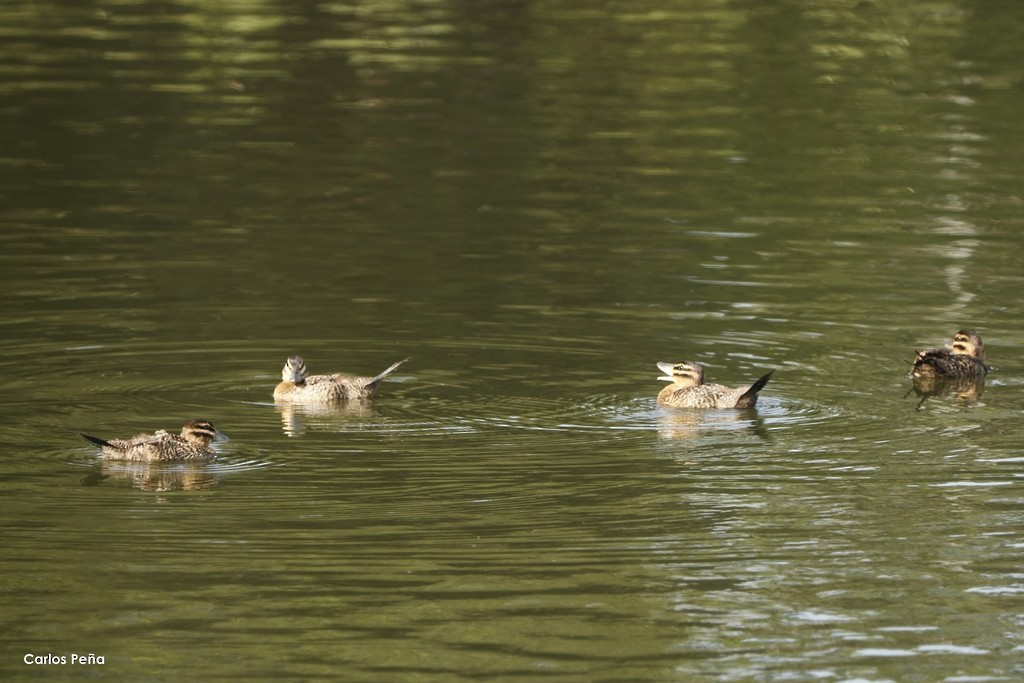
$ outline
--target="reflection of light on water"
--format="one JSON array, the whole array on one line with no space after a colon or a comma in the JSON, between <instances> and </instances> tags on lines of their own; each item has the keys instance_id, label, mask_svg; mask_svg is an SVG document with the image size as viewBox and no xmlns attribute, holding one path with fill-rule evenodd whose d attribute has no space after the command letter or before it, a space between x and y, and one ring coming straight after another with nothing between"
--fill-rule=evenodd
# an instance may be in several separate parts
<instances>
[{"instance_id":1,"label":"reflection of light on water","mask_svg":"<svg viewBox=\"0 0 1024 683\"><path fill-rule=\"evenodd\" d=\"M796 621L810 623L824 624L845 622L854 620L854 618L847 615L832 613L828 613L815 610L806 610L794 613L791 618Z\"/></svg>"},{"instance_id":2,"label":"reflection of light on water","mask_svg":"<svg viewBox=\"0 0 1024 683\"><path fill-rule=\"evenodd\" d=\"M1007 486L1012 485L1017 482L1009 481L989 481L985 482L965 481L953 481L929 485L936 488L959 488L992 487Z\"/></svg>"},{"instance_id":3,"label":"reflection of light on water","mask_svg":"<svg viewBox=\"0 0 1024 683\"><path fill-rule=\"evenodd\" d=\"M886 658L897 657L913 657L919 654L944 654L967 655L979 655L990 654L989 650L968 646L960 646L945 644L925 644L912 649L880 648L865 648L852 652L853 656L858 657Z\"/></svg>"},{"instance_id":4,"label":"reflection of light on water","mask_svg":"<svg viewBox=\"0 0 1024 683\"><path fill-rule=\"evenodd\" d=\"M1015 595L1024 594L1024 586L985 586L981 587L974 587L966 589L965 592L986 595Z\"/></svg>"},{"instance_id":5,"label":"reflection of light on water","mask_svg":"<svg viewBox=\"0 0 1024 683\"><path fill-rule=\"evenodd\" d=\"M966 221L947 216L943 216L936 219L936 224L930 229L937 234L953 236L976 236L981 232L978 227ZM978 246L974 242L971 246Z\"/></svg>"},{"instance_id":6,"label":"reflection of light on water","mask_svg":"<svg viewBox=\"0 0 1024 683\"><path fill-rule=\"evenodd\" d=\"M939 235L959 236L964 238L945 243L930 244L924 249L938 257L953 260L942 269L952 298L944 304L957 310L966 309L977 296L967 288L973 284L964 261L972 259L980 245L979 239L969 239L980 234L979 228L968 222L947 216L937 218L936 224L930 227L931 231Z\"/></svg>"}]
</instances>

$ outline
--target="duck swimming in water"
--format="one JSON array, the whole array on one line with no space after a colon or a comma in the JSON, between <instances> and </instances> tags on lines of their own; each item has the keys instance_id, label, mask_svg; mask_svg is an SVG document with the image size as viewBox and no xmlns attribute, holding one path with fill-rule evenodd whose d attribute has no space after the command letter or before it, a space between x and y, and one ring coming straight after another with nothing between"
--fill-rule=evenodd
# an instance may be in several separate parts
<instances>
[{"instance_id":1,"label":"duck swimming in water","mask_svg":"<svg viewBox=\"0 0 1024 683\"><path fill-rule=\"evenodd\" d=\"M750 408L756 405L759 391L767 384L775 370L768 372L751 385L738 388L731 388L717 384L705 384L705 376L702 366L692 362L669 363L659 362L656 366L665 374L658 379L673 382L661 390L657 398L657 403L671 407L711 409Z\"/></svg>"},{"instance_id":2,"label":"duck swimming in water","mask_svg":"<svg viewBox=\"0 0 1024 683\"><path fill-rule=\"evenodd\" d=\"M915 378L942 379L982 378L992 370L985 362L985 349L981 338L974 330L962 329L955 334L949 348L931 349L918 353L914 360L911 376Z\"/></svg>"},{"instance_id":3,"label":"duck swimming in water","mask_svg":"<svg viewBox=\"0 0 1024 683\"><path fill-rule=\"evenodd\" d=\"M274 401L281 403L305 403L316 404L337 403L354 399L368 399L373 397L378 383L392 373L409 358L396 362L380 373L372 377L356 376L343 374L321 375L309 375L304 361L301 356L293 356L288 358L282 370L282 380L274 390Z\"/></svg>"},{"instance_id":4,"label":"duck swimming in water","mask_svg":"<svg viewBox=\"0 0 1024 683\"><path fill-rule=\"evenodd\" d=\"M208 420L194 419L186 423L177 435L160 430L152 434L139 434L127 439L105 439L83 432L78 432L81 437L90 442L101 447L103 459L149 462L157 462L213 460L218 456L210 447L212 441L219 438L226 438Z\"/></svg>"}]
</instances>

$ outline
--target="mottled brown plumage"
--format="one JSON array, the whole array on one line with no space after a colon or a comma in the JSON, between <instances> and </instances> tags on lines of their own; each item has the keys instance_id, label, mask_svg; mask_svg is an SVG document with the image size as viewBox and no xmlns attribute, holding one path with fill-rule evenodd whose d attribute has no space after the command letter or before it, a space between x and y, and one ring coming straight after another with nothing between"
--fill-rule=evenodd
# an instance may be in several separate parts
<instances>
[{"instance_id":1,"label":"mottled brown plumage","mask_svg":"<svg viewBox=\"0 0 1024 683\"><path fill-rule=\"evenodd\" d=\"M173 434L160 430L152 434L139 434L127 439L105 439L83 432L77 432L86 440L101 447L103 458L109 460L119 460L153 462L161 462L195 460L214 460L217 454L210 448L211 441L223 435L207 420L193 419L186 423L178 435Z\"/></svg>"},{"instance_id":2,"label":"mottled brown plumage","mask_svg":"<svg viewBox=\"0 0 1024 683\"><path fill-rule=\"evenodd\" d=\"M705 384L705 375L702 367L694 362L666 363L660 362L656 365L665 375L658 378L673 383L664 387L658 395L657 403L671 407L710 409L748 408L756 406L758 393L768 382L774 371L768 372L751 385L738 388L731 388L717 384Z\"/></svg>"},{"instance_id":3,"label":"mottled brown plumage","mask_svg":"<svg viewBox=\"0 0 1024 683\"><path fill-rule=\"evenodd\" d=\"M343 374L323 375L310 375L301 356L293 356L288 358L282 370L282 381L275 387L274 400L281 403L303 403L318 404L337 403L354 399L368 399L373 397L378 383L392 373L409 358L396 362L380 373L372 377L356 376Z\"/></svg>"},{"instance_id":4,"label":"mottled brown plumage","mask_svg":"<svg viewBox=\"0 0 1024 683\"><path fill-rule=\"evenodd\" d=\"M985 377L991 369L985 362L985 349L981 338L974 330L960 330L954 336L950 348L932 349L920 352L915 357L911 375L915 378L960 379Z\"/></svg>"}]
</instances>

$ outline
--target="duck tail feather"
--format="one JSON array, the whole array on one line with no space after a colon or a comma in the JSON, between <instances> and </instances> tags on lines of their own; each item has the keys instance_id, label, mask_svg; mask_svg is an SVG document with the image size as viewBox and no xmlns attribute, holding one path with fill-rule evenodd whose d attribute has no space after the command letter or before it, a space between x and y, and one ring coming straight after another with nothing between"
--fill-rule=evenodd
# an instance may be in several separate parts
<instances>
[{"instance_id":1,"label":"duck tail feather","mask_svg":"<svg viewBox=\"0 0 1024 683\"><path fill-rule=\"evenodd\" d=\"M109 441L83 431L75 430L82 438L98 446L103 447L110 446Z\"/></svg>"},{"instance_id":2,"label":"duck tail feather","mask_svg":"<svg viewBox=\"0 0 1024 683\"><path fill-rule=\"evenodd\" d=\"M769 381L775 371L773 369L761 377L750 386L737 400L736 407L743 408L750 407L756 402L757 394Z\"/></svg>"},{"instance_id":3,"label":"duck tail feather","mask_svg":"<svg viewBox=\"0 0 1024 683\"><path fill-rule=\"evenodd\" d=\"M393 364L367 382L367 386L373 386L394 372L400 366L412 357L408 357Z\"/></svg>"}]
</instances>

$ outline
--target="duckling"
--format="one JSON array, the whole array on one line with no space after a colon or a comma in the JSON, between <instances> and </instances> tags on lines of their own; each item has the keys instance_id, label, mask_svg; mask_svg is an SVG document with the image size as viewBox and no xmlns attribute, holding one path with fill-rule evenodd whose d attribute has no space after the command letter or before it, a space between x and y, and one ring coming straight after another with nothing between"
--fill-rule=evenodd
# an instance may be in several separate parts
<instances>
[{"instance_id":1,"label":"duckling","mask_svg":"<svg viewBox=\"0 0 1024 683\"><path fill-rule=\"evenodd\" d=\"M90 442L101 447L103 458L107 460L118 460L154 462L213 460L218 456L210 447L211 442L218 438L225 438L208 420L192 419L184 425L179 435L174 435L160 429L153 434L139 434L127 439L104 439L85 432L78 432L81 437Z\"/></svg>"},{"instance_id":2,"label":"duckling","mask_svg":"<svg viewBox=\"0 0 1024 683\"><path fill-rule=\"evenodd\" d=\"M378 383L392 373L409 358L396 362L380 373L372 377L355 376L344 374L322 375L310 375L301 356L292 356L287 359L282 371L282 380L274 390L274 401L279 402L308 403L336 403L354 399L369 399L373 397Z\"/></svg>"},{"instance_id":3,"label":"duckling","mask_svg":"<svg viewBox=\"0 0 1024 683\"><path fill-rule=\"evenodd\" d=\"M658 393L657 403L671 407L715 409L748 408L756 406L758 393L767 383L773 374L774 370L764 375L750 386L738 388L731 388L717 384L705 384L705 376L702 366L692 362L668 363L660 362L656 366L665 374L658 379L673 382Z\"/></svg>"},{"instance_id":4,"label":"duckling","mask_svg":"<svg viewBox=\"0 0 1024 683\"><path fill-rule=\"evenodd\" d=\"M914 360L911 376L917 378L955 379L984 377L991 369L985 362L985 354L984 345L981 338L974 330L962 329L955 334L950 348L930 349L918 353Z\"/></svg>"}]
</instances>

